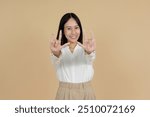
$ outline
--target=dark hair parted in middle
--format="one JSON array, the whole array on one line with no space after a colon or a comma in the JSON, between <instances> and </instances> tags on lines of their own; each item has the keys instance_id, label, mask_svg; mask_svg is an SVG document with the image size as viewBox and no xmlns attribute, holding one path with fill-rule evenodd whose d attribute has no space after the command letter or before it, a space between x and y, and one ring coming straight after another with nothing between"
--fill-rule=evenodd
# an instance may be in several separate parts
<instances>
[{"instance_id":1,"label":"dark hair parted in middle","mask_svg":"<svg viewBox=\"0 0 150 117\"><path fill-rule=\"evenodd\" d=\"M77 15L73 13L66 13L61 19L59 25L57 36L57 39L59 39L59 33L61 29L62 31L62 36L61 41L61 45L65 45L63 44L67 43L67 39L64 34L64 26L67 21L71 18L73 18L76 22L80 28L80 35L78 41L78 42L83 43L83 35L82 26L80 21Z\"/></svg>"}]
</instances>

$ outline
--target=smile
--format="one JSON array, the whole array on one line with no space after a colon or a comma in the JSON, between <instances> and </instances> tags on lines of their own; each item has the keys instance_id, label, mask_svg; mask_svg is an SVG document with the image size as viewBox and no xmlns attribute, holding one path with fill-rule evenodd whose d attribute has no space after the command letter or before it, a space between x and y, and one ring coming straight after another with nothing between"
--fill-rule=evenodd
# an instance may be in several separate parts
<instances>
[{"instance_id":1,"label":"smile","mask_svg":"<svg viewBox=\"0 0 150 117\"><path fill-rule=\"evenodd\" d=\"M71 39L77 39L79 37L75 36L70 36Z\"/></svg>"}]
</instances>

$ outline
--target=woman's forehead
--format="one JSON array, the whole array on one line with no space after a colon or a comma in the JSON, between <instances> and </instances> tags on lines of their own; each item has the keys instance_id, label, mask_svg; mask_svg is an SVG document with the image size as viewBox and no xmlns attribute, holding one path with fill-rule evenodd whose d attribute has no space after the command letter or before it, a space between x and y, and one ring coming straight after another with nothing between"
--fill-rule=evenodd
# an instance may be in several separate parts
<instances>
[{"instance_id":1,"label":"woman's forehead","mask_svg":"<svg viewBox=\"0 0 150 117\"><path fill-rule=\"evenodd\" d=\"M71 18L65 23L65 27L68 26L66 27L71 26L78 26L77 21L76 23L75 19Z\"/></svg>"}]
</instances>

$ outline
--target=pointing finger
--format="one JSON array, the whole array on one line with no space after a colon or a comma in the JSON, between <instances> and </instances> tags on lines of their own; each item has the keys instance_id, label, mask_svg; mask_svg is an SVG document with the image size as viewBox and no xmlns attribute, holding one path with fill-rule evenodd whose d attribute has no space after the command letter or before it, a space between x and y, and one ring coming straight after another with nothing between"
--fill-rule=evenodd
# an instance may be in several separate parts
<instances>
[{"instance_id":1,"label":"pointing finger","mask_svg":"<svg viewBox=\"0 0 150 117\"><path fill-rule=\"evenodd\" d=\"M90 33L91 31L91 39L94 40L95 40L94 33L91 29Z\"/></svg>"},{"instance_id":2,"label":"pointing finger","mask_svg":"<svg viewBox=\"0 0 150 117\"><path fill-rule=\"evenodd\" d=\"M87 35L85 30L83 30L83 36L85 40L87 39Z\"/></svg>"},{"instance_id":3,"label":"pointing finger","mask_svg":"<svg viewBox=\"0 0 150 117\"><path fill-rule=\"evenodd\" d=\"M83 31L83 46L87 40L87 35L85 29Z\"/></svg>"},{"instance_id":4,"label":"pointing finger","mask_svg":"<svg viewBox=\"0 0 150 117\"><path fill-rule=\"evenodd\" d=\"M49 44L52 45L53 45L56 39L55 40L55 36L53 32L51 36L49 39Z\"/></svg>"},{"instance_id":5,"label":"pointing finger","mask_svg":"<svg viewBox=\"0 0 150 117\"><path fill-rule=\"evenodd\" d=\"M92 43L91 43L94 48L96 47L96 44L94 34L92 30L91 29L91 34L92 38L91 36L92 39Z\"/></svg>"},{"instance_id":6,"label":"pointing finger","mask_svg":"<svg viewBox=\"0 0 150 117\"><path fill-rule=\"evenodd\" d=\"M59 35L59 41L61 41L62 35L62 30L60 30Z\"/></svg>"},{"instance_id":7,"label":"pointing finger","mask_svg":"<svg viewBox=\"0 0 150 117\"><path fill-rule=\"evenodd\" d=\"M55 34L53 32L49 40L49 42L51 42L55 40L56 40Z\"/></svg>"}]
</instances>

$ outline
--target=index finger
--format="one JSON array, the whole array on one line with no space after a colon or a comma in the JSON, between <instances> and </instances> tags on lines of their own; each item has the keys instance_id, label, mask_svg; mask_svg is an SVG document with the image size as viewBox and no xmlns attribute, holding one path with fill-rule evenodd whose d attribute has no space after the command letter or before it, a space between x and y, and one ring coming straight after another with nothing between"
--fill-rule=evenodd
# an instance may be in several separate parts
<instances>
[{"instance_id":1,"label":"index finger","mask_svg":"<svg viewBox=\"0 0 150 117\"><path fill-rule=\"evenodd\" d=\"M59 35L59 39L57 40L61 41L62 35L62 30L60 30Z\"/></svg>"},{"instance_id":2,"label":"index finger","mask_svg":"<svg viewBox=\"0 0 150 117\"><path fill-rule=\"evenodd\" d=\"M91 31L91 39L94 40L95 40L94 33L91 29L90 33Z\"/></svg>"},{"instance_id":3,"label":"index finger","mask_svg":"<svg viewBox=\"0 0 150 117\"><path fill-rule=\"evenodd\" d=\"M83 39L87 40L85 39L87 39L87 35L85 29L83 29Z\"/></svg>"},{"instance_id":4,"label":"index finger","mask_svg":"<svg viewBox=\"0 0 150 117\"><path fill-rule=\"evenodd\" d=\"M56 34L52 33L50 39L49 37L49 42L54 42L56 40L55 35Z\"/></svg>"},{"instance_id":5,"label":"index finger","mask_svg":"<svg viewBox=\"0 0 150 117\"><path fill-rule=\"evenodd\" d=\"M85 29L83 29L83 43L84 45L86 41L87 43L87 35Z\"/></svg>"},{"instance_id":6,"label":"index finger","mask_svg":"<svg viewBox=\"0 0 150 117\"><path fill-rule=\"evenodd\" d=\"M95 36L94 38L94 33L91 29L91 37L93 45L96 47Z\"/></svg>"}]
</instances>

